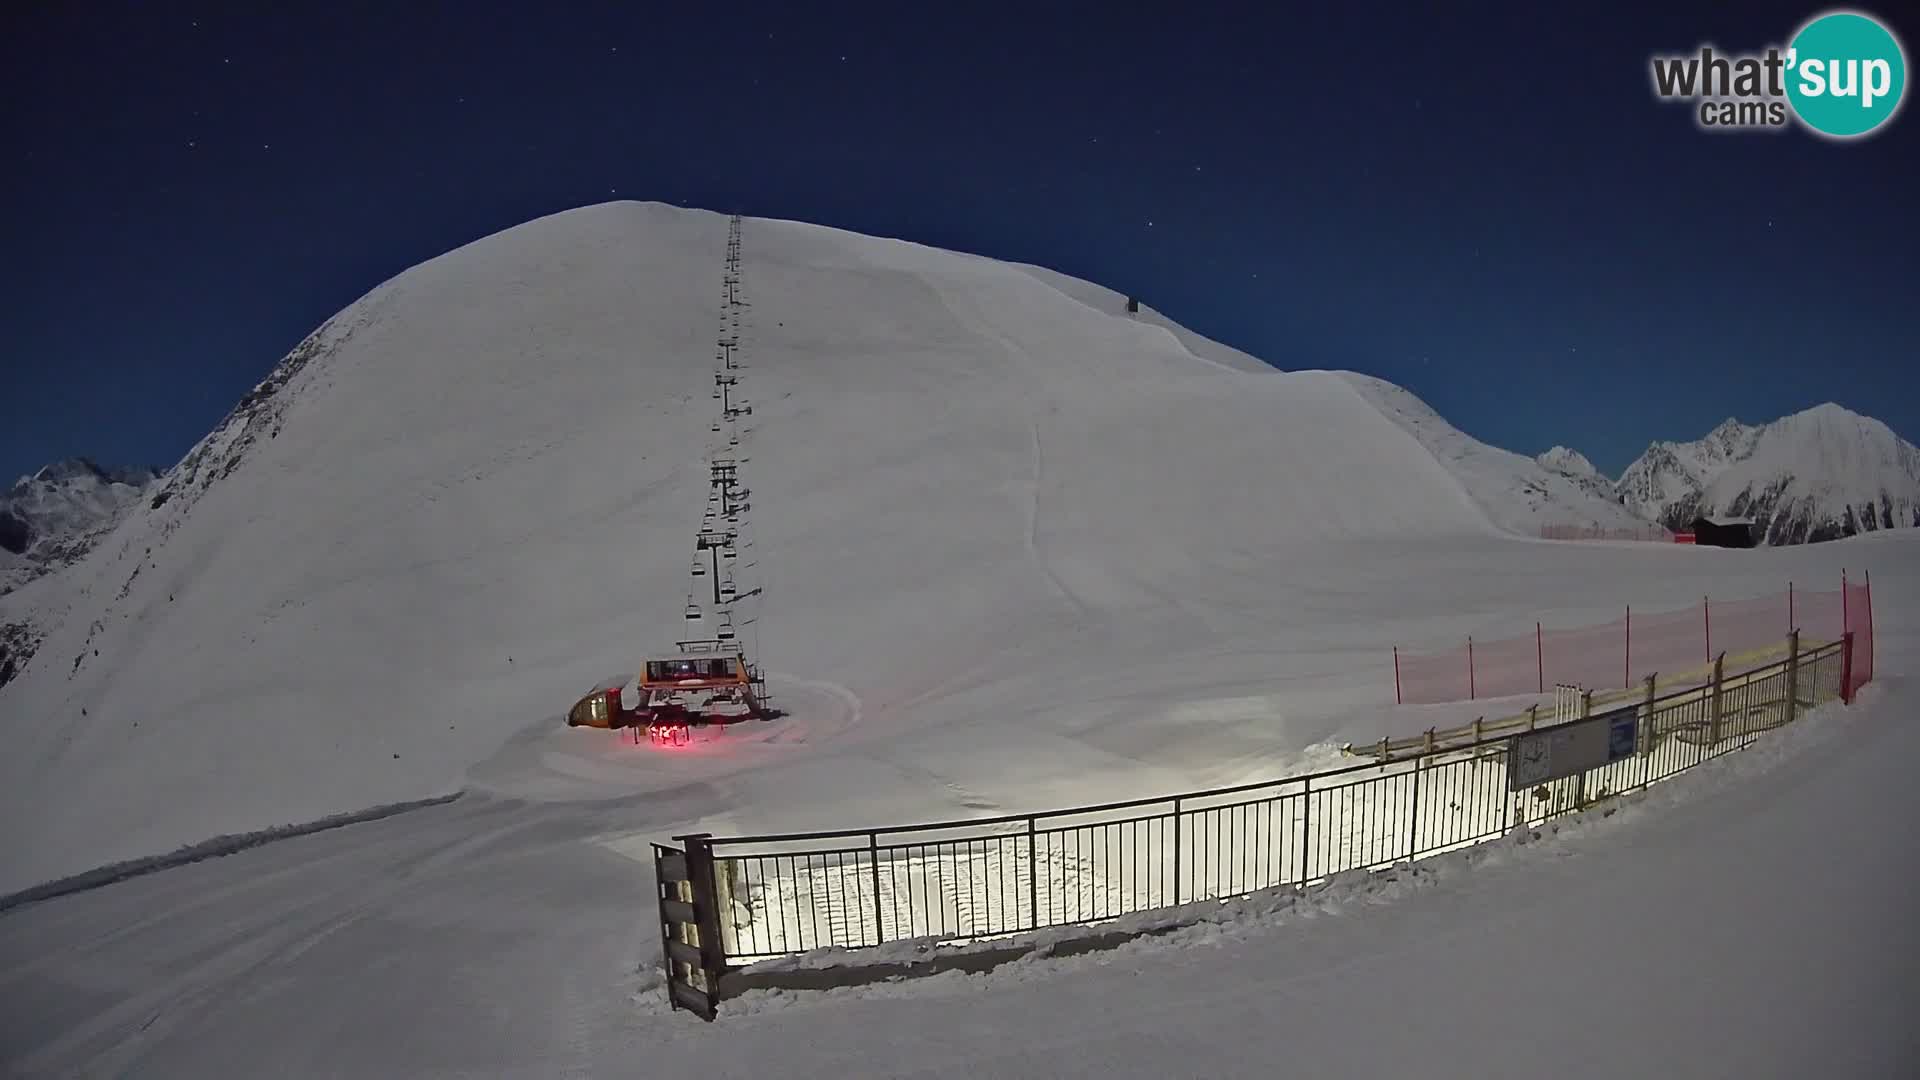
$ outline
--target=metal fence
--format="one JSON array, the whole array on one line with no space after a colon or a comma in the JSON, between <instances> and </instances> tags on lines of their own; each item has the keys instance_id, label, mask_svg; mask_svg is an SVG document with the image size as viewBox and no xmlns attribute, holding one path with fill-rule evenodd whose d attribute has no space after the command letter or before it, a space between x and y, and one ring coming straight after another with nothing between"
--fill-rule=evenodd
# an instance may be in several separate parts
<instances>
[{"instance_id":1,"label":"metal fence","mask_svg":"<svg viewBox=\"0 0 1920 1080\"><path fill-rule=\"evenodd\" d=\"M1509 757L1520 735L1505 735L1413 757L1228 788L1040 813L889 828L742 837L681 836L697 878L691 891L709 913L703 954L724 964L705 973L710 986L722 970L757 960L829 947L860 948L901 941L952 943L1106 920L1119 916L1318 882L1347 871L1374 869L1484 842L1523 824L1537 824L1609 796L1635 791L1737 748L1822 701L1849 695L1851 637L1801 653L1796 637L1786 660L1727 676L1656 698L1651 679L1643 699L1594 716L1634 718L1630 757L1518 791L1509 790ZM662 932L699 943L699 931L668 919Z\"/></svg>"}]
</instances>

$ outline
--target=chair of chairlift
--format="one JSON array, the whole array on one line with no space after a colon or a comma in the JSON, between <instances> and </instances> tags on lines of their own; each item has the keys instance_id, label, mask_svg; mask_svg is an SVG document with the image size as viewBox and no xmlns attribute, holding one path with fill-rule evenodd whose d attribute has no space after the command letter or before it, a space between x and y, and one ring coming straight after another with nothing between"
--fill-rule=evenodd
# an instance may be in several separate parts
<instances>
[{"instance_id":1,"label":"chair of chairlift","mask_svg":"<svg viewBox=\"0 0 1920 1080\"><path fill-rule=\"evenodd\" d=\"M733 560L737 559L738 555L737 549L732 546L726 546L721 549L721 555L724 560Z\"/></svg>"},{"instance_id":2,"label":"chair of chairlift","mask_svg":"<svg viewBox=\"0 0 1920 1080\"><path fill-rule=\"evenodd\" d=\"M691 564L691 572L693 576L704 576L707 571L706 562L696 557Z\"/></svg>"},{"instance_id":3,"label":"chair of chairlift","mask_svg":"<svg viewBox=\"0 0 1920 1080\"><path fill-rule=\"evenodd\" d=\"M685 618L689 621L698 621L701 617L701 610L698 605L690 602L685 609Z\"/></svg>"}]
</instances>

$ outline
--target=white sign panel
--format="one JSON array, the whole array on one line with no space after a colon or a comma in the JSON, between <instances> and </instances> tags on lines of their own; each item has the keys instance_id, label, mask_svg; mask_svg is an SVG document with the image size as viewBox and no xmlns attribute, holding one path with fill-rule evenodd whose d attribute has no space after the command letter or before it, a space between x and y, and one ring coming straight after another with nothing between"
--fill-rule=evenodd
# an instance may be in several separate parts
<instances>
[{"instance_id":1,"label":"white sign panel","mask_svg":"<svg viewBox=\"0 0 1920 1080\"><path fill-rule=\"evenodd\" d=\"M1553 780L1575 775L1631 756L1636 746L1637 715L1634 709L1619 712L1516 736L1509 751L1509 789L1519 791Z\"/></svg>"}]
</instances>

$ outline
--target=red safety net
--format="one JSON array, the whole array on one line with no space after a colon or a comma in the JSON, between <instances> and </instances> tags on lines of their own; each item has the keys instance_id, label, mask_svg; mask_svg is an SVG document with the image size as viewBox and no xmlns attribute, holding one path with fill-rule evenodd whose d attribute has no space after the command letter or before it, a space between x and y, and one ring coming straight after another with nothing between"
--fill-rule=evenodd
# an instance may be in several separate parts
<instances>
[{"instance_id":1,"label":"red safety net","mask_svg":"<svg viewBox=\"0 0 1920 1080\"><path fill-rule=\"evenodd\" d=\"M1856 635L1848 695L1872 678L1871 593L1866 582L1846 583L1840 591L1807 591L1794 587L1770 596L1733 600L1702 599L1689 608L1647 612L1624 610L1620 618L1604 624L1558 629L1536 625L1532 635L1476 640L1444 652L1418 655L1395 650L1396 700L1409 705L1543 693L1560 683L1595 689L1634 686L1650 675L1677 676L1710 668L1715 657L1724 655L1735 668L1763 663L1780 650L1796 625L1805 648L1840 640L1849 630Z\"/></svg>"},{"instance_id":2,"label":"red safety net","mask_svg":"<svg viewBox=\"0 0 1920 1080\"><path fill-rule=\"evenodd\" d=\"M1845 628L1853 637L1852 652L1847 666L1849 678L1842 697L1850 702L1860 687L1872 680L1874 667L1874 642L1870 580L1858 583L1850 582L1843 585L1842 618Z\"/></svg>"}]
</instances>

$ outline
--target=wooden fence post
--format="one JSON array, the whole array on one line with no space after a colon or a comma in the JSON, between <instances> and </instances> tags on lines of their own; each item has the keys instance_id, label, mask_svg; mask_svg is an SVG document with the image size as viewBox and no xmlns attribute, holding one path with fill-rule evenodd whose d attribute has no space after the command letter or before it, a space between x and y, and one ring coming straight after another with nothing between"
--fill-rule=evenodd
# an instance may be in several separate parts
<instances>
[{"instance_id":1,"label":"wooden fence post","mask_svg":"<svg viewBox=\"0 0 1920 1080\"><path fill-rule=\"evenodd\" d=\"M1843 632L1840 686L1840 696L1843 704L1852 705L1852 683L1854 636L1851 629Z\"/></svg>"},{"instance_id":2,"label":"wooden fence post","mask_svg":"<svg viewBox=\"0 0 1920 1080\"><path fill-rule=\"evenodd\" d=\"M1874 672L1875 639L1873 621L1873 610L1870 571L1863 571L1864 579L1864 589L1865 617L1867 632L1867 662L1866 669L1869 682L1873 679Z\"/></svg>"},{"instance_id":3,"label":"wooden fence post","mask_svg":"<svg viewBox=\"0 0 1920 1080\"><path fill-rule=\"evenodd\" d=\"M1710 697L1710 711L1709 748L1720 741L1723 701L1723 678L1724 652L1713 659L1712 677Z\"/></svg>"},{"instance_id":4,"label":"wooden fence post","mask_svg":"<svg viewBox=\"0 0 1920 1080\"><path fill-rule=\"evenodd\" d=\"M1639 723L1639 751L1642 756L1649 755L1653 749L1654 741L1653 725L1654 721L1657 673L1649 673L1644 680L1645 686L1641 717Z\"/></svg>"},{"instance_id":5,"label":"wooden fence post","mask_svg":"<svg viewBox=\"0 0 1920 1080\"><path fill-rule=\"evenodd\" d=\"M1703 623L1707 658L1711 661L1715 655L1712 650L1711 637L1710 602L1710 597L1703 597Z\"/></svg>"},{"instance_id":6,"label":"wooden fence post","mask_svg":"<svg viewBox=\"0 0 1920 1080\"><path fill-rule=\"evenodd\" d=\"M1631 687L1631 608L1629 604L1626 609L1625 622L1625 649L1623 655L1623 686Z\"/></svg>"},{"instance_id":7,"label":"wooden fence post","mask_svg":"<svg viewBox=\"0 0 1920 1080\"><path fill-rule=\"evenodd\" d=\"M1786 669L1786 695L1784 723L1790 724L1794 721L1797 702L1799 675L1799 634L1797 629L1789 633L1789 653Z\"/></svg>"}]
</instances>

